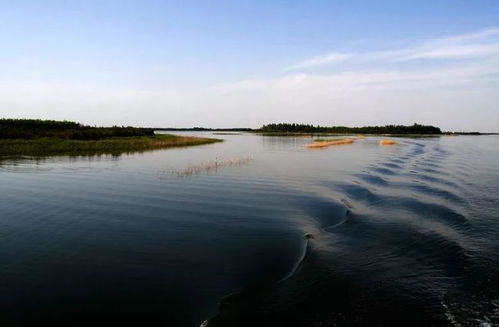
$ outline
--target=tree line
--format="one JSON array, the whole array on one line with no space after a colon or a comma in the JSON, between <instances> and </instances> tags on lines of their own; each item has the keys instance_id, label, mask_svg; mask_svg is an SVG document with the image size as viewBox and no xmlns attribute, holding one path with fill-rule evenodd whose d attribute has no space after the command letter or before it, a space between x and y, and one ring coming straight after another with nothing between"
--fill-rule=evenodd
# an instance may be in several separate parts
<instances>
[{"instance_id":1,"label":"tree line","mask_svg":"<svg viewBox=\"0 0 499 327\"><path fill-rule=\"evenodd\" d=\"M154 130L147 128L138 128L126 126L98 127L94 127L80 124L75 122L67 121L44 120L34 119L0 119L0 139L24 139L47 138L56 138L78 140L96 140L115 137L149 136L154 135Z\"/></svg>"},{"instance_id":2,"label":"tree line","mask_svg":"<svg viewBox=\"0 0 499 327\"><path fill-rule=\"evenodd\" d=\"M442 134L440 128L428 125L421 125L416 123L410 126L400 125L373 126L355 127L338 126L326 127L317 125L288 123L275 123L271 124L268 124L261 127L260 132L269 133L331 133L346 134L350 133L369 134Z\"/></svg>"}]
</instances>

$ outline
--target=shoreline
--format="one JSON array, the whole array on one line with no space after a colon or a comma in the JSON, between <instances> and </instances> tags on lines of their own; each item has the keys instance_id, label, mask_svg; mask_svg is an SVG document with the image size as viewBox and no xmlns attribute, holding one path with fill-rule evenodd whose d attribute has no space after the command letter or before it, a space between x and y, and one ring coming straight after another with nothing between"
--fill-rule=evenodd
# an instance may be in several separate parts
<instances>
[{"instance_id":1,"label":"shoreline","mask_svg":"<svg viewBox=\"0 0 499 327\"><path fill-rule=\"evenodd\" d=\"M96 140L77 140L57 138L12 139L0 139L0 156L41 156L64 155L80 155L117 154L148 151L178 147L184 147L222 142L224 140L213 138L183 136L168 134L157 134L152 136L115 137Z\"/></svg>"},{"instance_id":2,"label":"shoreline","mask_svg":"<svg viewBox=\"0 0 499 327\"><path fill-rule=\"evenodd\" d=\"M378 134L374 133L359 133L355 132L349 133L339 133L317 132L312 133L300 132L262 132L258 130L246 130L236 133L226 133L214 132L213 135L240 135L245 133L266 136L340 136L359 135L359 134L367 136L374 136L409 137L429 137L452 136L482 136L499 135L499 133L475 132L443 132L439 134L415 134L383 133ZM218 131L216 129L212 130L206 129L207 130L193 129L153 129L156 131L173 132L171 133L180 132L192 132L197 133Z\"/></svg>"}]
</instances>

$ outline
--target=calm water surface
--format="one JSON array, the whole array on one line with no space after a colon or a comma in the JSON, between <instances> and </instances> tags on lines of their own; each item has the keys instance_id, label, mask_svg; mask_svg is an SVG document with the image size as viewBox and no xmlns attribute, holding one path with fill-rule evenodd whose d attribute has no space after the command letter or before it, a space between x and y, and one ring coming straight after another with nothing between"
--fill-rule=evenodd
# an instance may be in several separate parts
<instances>
[{"instance_id":1,"label":"calm water surface","mask_svg":"<svg viewBox=\"0 0 499 327\"><path fill-rule=\"evenodd\" d=\"M67 325L105 322L114 325L129 323L177 326L236 326L315 326L384 325L493 326L499 324L499 136L399 139L399 145L382 148L375 137L319 151L308 151L303 148L310 138L266 137L246 134L216 136L226 139L224 143L127 155L73 158L57 157L42 159L3 159L0 164L0 322L5 326L44 322ZM216 169L184 174L186 168L250 156L255 160L238 165L221 165Z\"/></svg>"}]
</instances>

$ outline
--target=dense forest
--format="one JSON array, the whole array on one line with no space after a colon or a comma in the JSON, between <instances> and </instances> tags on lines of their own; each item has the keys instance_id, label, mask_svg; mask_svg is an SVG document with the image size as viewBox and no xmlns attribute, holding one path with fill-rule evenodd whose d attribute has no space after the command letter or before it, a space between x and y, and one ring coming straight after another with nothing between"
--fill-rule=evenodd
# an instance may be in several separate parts
<instances>
[{"instance_id":1,"label":"dense forest","mask_svg":"<svg viewBox=\"0 0 499 327\"><path fill-rule=\"evenodd\" d=\"M149 136L154 135L154 130L146 128L122 127L115 126L111 127L93 127L80 124L75 122L65 121L42 120L32 119L0 119L0 139L24 139L47 138L56 138L74 140L97 140L116 137Z\"/></svg>"},{"instance_id":2,"label":"dense forest","mask_svg":"<svg viewBox=\"0 0 499 327\"><path fill-rule=\"evenodd\" d=\"M260 132L269 133L332 133L345 134L350 133L373 134L442 134L440 128L426 125L414 124L410 126L398 125L375 126L355 127L335 126L331 127L313 126L314 125L302 124L281 123L277 124L268 124L261 127Z\"/></svg>"}]
</instances>

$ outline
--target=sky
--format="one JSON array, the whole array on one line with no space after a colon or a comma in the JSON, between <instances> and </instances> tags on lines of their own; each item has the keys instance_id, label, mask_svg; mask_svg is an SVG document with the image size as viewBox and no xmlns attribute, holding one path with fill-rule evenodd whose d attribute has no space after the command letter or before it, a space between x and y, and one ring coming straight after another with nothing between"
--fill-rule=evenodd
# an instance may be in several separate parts
<instances>
[{"instance_id":1,"label":"sky","mask_svg":"<svg viewBox=\"0 0 499 327\"><path fill-rule=\"evenodd\" d=\"M50 1L0 0L0 118L32 118L70 120L92 125L126 125L156 127L258 127L265 123L286 122L351 126L422 123L440 126L443 130L499 132L499 0L473 0L389 1L385 0L275 1L271 0L235 1L70 0Z\"/></svg>"}]
</instances>

